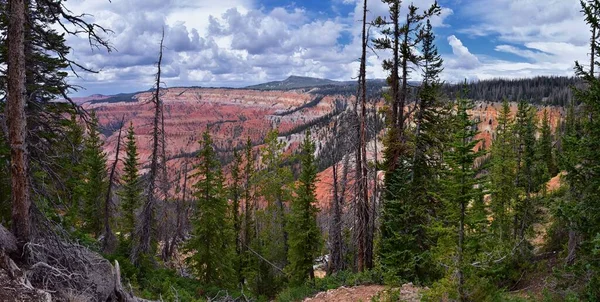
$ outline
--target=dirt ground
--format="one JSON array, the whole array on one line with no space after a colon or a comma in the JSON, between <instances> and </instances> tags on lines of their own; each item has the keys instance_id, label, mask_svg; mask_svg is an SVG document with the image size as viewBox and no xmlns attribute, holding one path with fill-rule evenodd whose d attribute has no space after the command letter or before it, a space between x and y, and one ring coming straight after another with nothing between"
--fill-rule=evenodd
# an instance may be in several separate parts
<instances>
[{"instance_id":1,"label":"dirt ground","mask_svg":"<svg viewBox=\"0 0 600 302\"><path fill-rule=\"evenodd\" d=\"M399 288L391 289L386 289L386 287L379 285L368 285L352 287L343 287L319 293L313 297L305 299L304 302L355 302L360 301L367 302L371 301L371 299L379 294L384 295L398 290L400 294L399 301L416 302L420 301L419 288L414 286L411 284L406 284Z\"/></svg>"}]
</instances>

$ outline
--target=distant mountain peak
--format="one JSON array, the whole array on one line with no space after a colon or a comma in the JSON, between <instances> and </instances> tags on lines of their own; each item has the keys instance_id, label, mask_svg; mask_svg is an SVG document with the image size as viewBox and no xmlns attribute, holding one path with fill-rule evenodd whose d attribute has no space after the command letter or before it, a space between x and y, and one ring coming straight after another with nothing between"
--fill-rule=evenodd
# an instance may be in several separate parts
<instances>
[{"instance_id":1,"label":"distant mountain peak","mask_svg":"<svg viewBox=\"0 0 600 302\"><path fill-rule=\"evenodd\" d=\"M331 85L343 85L346 83L320 78L309 77L305 76L291 75L284 80L280 81L274 81L256 85L245 87L250 89L265 90L283 90L292 89L307 88L324 86Z\"/></svg>"}]
</instances>

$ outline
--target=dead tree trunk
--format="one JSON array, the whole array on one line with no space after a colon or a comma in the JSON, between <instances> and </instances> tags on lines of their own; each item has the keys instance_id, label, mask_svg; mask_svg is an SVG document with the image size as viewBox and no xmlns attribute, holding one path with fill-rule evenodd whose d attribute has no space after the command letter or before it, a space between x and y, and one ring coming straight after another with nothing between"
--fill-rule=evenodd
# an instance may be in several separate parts
<instances>
[{"instance_id":1,"label":"dead tree trunk","mask_svg":"<svg viewBox=\"0 0 600 302\"><path fill-rule=\"evenodd\" d=\"M361 55L358 88L359 92L357 96L360 100L359 131L359 142L357 150L357 161L356 165L357 169L358 194L357 199L357 229L358 250L357 265L358 271L363 271L372 267L373 252L372 237L370 227L370 219L368 187L368 171L366 153L366 59L367 39L366 26L367 0L364 0L363 9L362 34L362 51Z\"/></svg>"},{"instance_id":2,"label":"dead tree trunk","mask_svg":"<svg viewBox=\"0 0 600 302\"><path fill-rule=\"evenodd\" d=\"M162 200L165 202L162 204L163 216L164 214L163 222L163 226L161 229L163 233L163 248L162 255L165 262L171 258L173 248L174 238L176 237L177 225L173 229L173 217L169 207L169 200L170 182L168 177L167 164L166 141L165 123L164 110L165 112L164 104L162 104L160 112L160 122L161 126L160 135L160 150L159 163L161 175L159 183L162 193ZM179 214L175 213L175 217Z\"/></svg>"},{"instance_id":3,"label":"dead tree trunk","mask_svg":"<svg viewBox=\"0 0 600 302\"><path fill-rule=\"evenodd\" d=\"M333 134L334 132L334 146L332 149L332 157L334 162L333 169L333 195L330 208L331 210L331 218L329 228L329 238L330 260L328 268L328 275L343 270L344 266L342 252L343 254L343 244L341 227L342 223L341 218L342 214L340 202L341 200L340 194L345 194L345 192L340 192L340 188L338 178L338 140L339 135L338 128L338 120L334 124Z\"/></svg>"},{"instance_id":4,"label":"dead tree trunk","mask_svg":"<svg viewBox=\"0 0 600 302\"><path fill-rule=\"evenodd\" d=\"M171 258L175 247L177 244L178 240L184 238L183 230L184 222L184 217L185 211L184 211L186 200L185 202L185 197L187 182L187 160L183 168L184 181L182 191L182 198L177 201L176 208L176 229L171 241L169 253L167 254L167 258ZM180 176L177 182L179 185L181 178L181 172Z\"/></svg>"},{"instance_id":5,"label":"dead tree trunk","mask_svg":"<svg viewBox=\"0 0 600 302\"><path fill-rule=\"evenodd\" d=\"M26 103L26 92L25 83L26 79L25 68L25 57L24 52L25 38L26 4L24 0L10 0L8 4L9 8L9 21L7 37L8 41L8 97L6 111L8 134L11 156L11 191L12 213L12 230L20 246L30 240L31 231L30 220L30 209L31 205L30 194L30 186L28 174L28 159L26 121L25 107Z\"/></svg>"},{"instance_id":6,"label":"dead tree trunk","mask_svg":"<svg viewBox=\"0 0 600 302\"><path fill-rule=\"evenodd\" d=\"M116 246L117 241L115 236L111 228L110 222L112 198L112 190L116 169L117 164L119 160L119 155L120 151L122 130L124 123L124 116L123 116L120 124L118 136L114 162L113 162L109 176L107 193L104 208L104 231L103 248L103 252L108 254L113 253Z\"/></svg>"},{"instance_id":7,"label":"dead tree trunk","mask_svg":"<svg viewBox=\"0 0 600 302\"><path fill-rule=\"evenodd\" d=\"M378 184L378 159L377 136L378 132L377 121L373 125L374 140L373 157L372 177L373 181L372 187L371 198L371 237L372 235L371 243L373 240L376 228L376 221L378 217L378 193L379 189ZM377 108L375 102L373 105L373 115L376 119L377 115Z\"/></svg>"},{"instance_id":8,"label":"dead tree trunk","mask_svg":"<svg viewBox=\"0 0 600 302\"><path fill-rule=\"evenodd\" d=\"M155 223L155 208L157 183L157 178L159 170L160 123L161 119L162 103L160 99L161 77L161 66L163 55L163 51L164 31L160 44L159 59L157 63L156 85L152 101L154 105L153 134L152 134L153 144L151 158L150 169L148 175L148 185L146 193L146 201L143 207L140 219L140 226L136 233L137 240L131 257L132 262L137 264L140 256L144 255L148 256L152 251L152 243L154 235L153 227Z\"/></svg>"},{"instance_id":9,"label":"dead tree trunk","mask_svg":"<svg viewBox=\"0 0 600 302\"><path fill-rule=\"evenodd\" d=\"M178 230L180 238L185 238L185 232L188 228L189 217L191 208L191 206L189 202L188 204L186 192L187 194L187 184L189 171L188 168L188 162L186 158L184 173L184 179L182 193L182 203L185 208L184 214L182 214L181 221L180 229Z\"/></svg>"}]
</instances>

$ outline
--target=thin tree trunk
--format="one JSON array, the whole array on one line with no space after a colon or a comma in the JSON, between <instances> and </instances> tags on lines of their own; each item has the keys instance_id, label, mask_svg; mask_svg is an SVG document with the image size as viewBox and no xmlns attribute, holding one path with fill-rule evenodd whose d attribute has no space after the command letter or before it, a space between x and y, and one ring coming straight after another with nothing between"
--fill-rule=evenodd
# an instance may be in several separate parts
<instances>
[{"instance_id":1,"label":"thin tree trunk","mask_svg":"<svg viewBox=\"0 0 600 302\"><path fill-rule=\"evenodd\" d=\"M457 254L458 260L458 268L457 272L459 283L458 287L459 297L459 301L466 301L464 290L464 286L463 263L463 253L464 235L465 213L466 209L466 205L464 201L461 201L460 210L461 211L460 216L459 236L458 255Z\"/></svg>"},{"instance_id":2,"label":"thin tree trunk","mask_svg":"<svg viewBox=\"0 0 600 302\"><path fill-rule=\"evenodd\" d=\"M111 228L110 223L110 206L112 203L112 188L116 170L116 167L119 160L119 155L120 151L122 130L124 123L124 116L123 116L120 124L117 142L115 157L114 161L112 165L110 174L109 174L107 194L106 196L104 208L104 231L103 248L103 252L109 254L113 253L116 246L116 238Z\"/></svg>"},{"instance_id":3,"label":"thin tree trunk","mask_svg":"<svg viewBox=\"0 0 600 302\"><path fill-rule=\"evenodd\" d=\"M11 153L11 191L12 213L12 230L20 245L24 244L30 240L31 232L30 209L31 205L30 194L30 186L28 174L28 156L25 105L26 107L26 92L25 83L26 79L24 50L25 40L26 5L24 0L11 0L8 2L9 8L9 23L7 36L8 42L8 97L6 111L9 144Z\"/></svg>"},{"instance_id":4,"label":"thin tree trunk","mask_svg":"<svg viewBox=\"0 0 600 302\"><path fill-rule=\"evenodd\" d=\"M403 49L409 47L409 31L411 24L411 19L407 14L406 26L405 24L406 29L404 32L402 64L402 86L400 95L400 99L398 117L398 134L399 136L398 141L403 143L404 135L404 124L405 122L404 109L408 95L408 67L409 61L408 52L410 52L410 49Z\"/></svg>"},{"instance_id":5,"label":"thin tree trunk","mask_svg":"<svg viewBox=\"0 0 600 302\"><path fill-rule=\"evenodd\" d=\"M396 0L394 4L394 10L392 10L394 13L392 17L392 22L394 23L393 56L393 68L391 74L393 106L392 117L392 128L398 130L399 127L398 122L398 118L399 110L404 110L399 108L399 101L400 97L399 92L399 73L398 75L400 57L399 59L399 42L400 36L399 15L399 11L400 1ZM395 167L395 160L398 158L394 158L394 162L392 163Z\"/></svg>"},{"instance_id":6,"label":"thin tree trunk","mask_svg":"<svg viewBox=\"0 0 600 302\"><path fill-rule=\"evenodd\" d=\"M590 60L591 58L590 67L590 74L593 76L595 76L595 56L597 32L597 28L594 26L592 26L592 31L591 46L591 53Z\"/></svg>"},{"instance_id":7,"label":"thin tree trunk","mask_svg":"<svg viewBox=\"0 0 600 302\"><path fill-rule=\"evenodd\" d=\"M251 220L253 216L252 210L251 199L251 176L250 174L251 170L249 165L251 165L251 159L252 153L250 150L250 154L246 154L247 167L244 170L245 177L244 192L244 236L242 248L242 254L245 254L247 251L247 247L250 243L252 235L251 234Z\"/></svg>"},{"instance_id":8,"label":"thin tree trunk","mask_svg":"<svg viewBox=\"0 0 600 302\"><path fill-rule=\"evenodd\" d=\"M183 215L183 219L181 222L181 228L179 231L179 235L181 238L185 238L185 230L188 230L189 219L190 215L191 205L192 204L187 201L187 184L189 171L187 167L188 167L188 162L186 158L185 166L185 170L183 188L182 201L185 208L185 214Z\"/></svg>"},{"instance_id":9,"label":"thin tree trunk","mask_svg":"<svg viewBox=\"0 0 600 302\"><path fill-rule=\"evenodd\" d=\"M156 76L156 87L153 98L153 101L155 109L153 123L153 145L151 159L150 170L148 176L149 180L146 201L142 210L141 217L141 226L138 231L137 238L138 242L134 248L131 259L133 263L137 263L140 256L147 255L151 252L151 248L153 237L154 214L156 197L156 183L159 166L159 146L160 142L159 131L159 125L161 118L162 104L160 100L161 76L161 66L163 55L163 51L164 31L160 44L159 59L157 65L158 70Z\"/></svg>"},{"instance_id":10,"label":"thin tree trunk","mask_svg":"<svg viewBox=\"0 0 600 302\"><path fill-rule=\"evenodd\" d=\"M377 122L375 122L373 126L374 126L374 150L373 169L372 173L373 181L372 200L371 205L371 227L372 243L375 236L376 225L376 221L378 214L378 189L379 191L378 184L378 159L377 138L378 132ZM376 119L377 115L377 111L376 104L373 104L373 115Z\"/></svg>"},{"instance_id":11,"label":"thin tree trunk","mask_svg":"<svg viewBox=\"0 0 600 302\"><path fill-rule=\"evenodd\" d=\"M338 134L338 120L334 124L334 148L332 148L332 157L334 162L333 169L333 196L331 204L331 219L329 227L330 263L328 270L328 275L343 270L343 260L342 256L343 248L343 244L341 232L341 216L340 197L338 175Z\"/></svg>"},{"instance_id":12,"label":"thin tree trunk","mask_svg":"<svg viewBox=\"0 0 600 302\"><path fill-rule=\"evenodd\" d=\"M357 234L358 248L357 267L358 271L362 271L372 268L373 252L372 237L372 231L370 227L369 194L368 196L368 170L366 154L366 59L367 37L366 28L367 6L367 0L364 0L363 5L362 36L362 48L358 81L358 87L359 91L358 95L360 107L360 114L357 114L359 122L359 142L357 150L357 161L356 166L358 195L357 198Z\"/></svg>"},{"instance_id":13,"label":"thin tree trunk","mask_svg":"<svg viewBox=\"0 0 600 302\"><path fill-rule=\"evenodd\" d=\"M576 230L576 225L574 221L570 221L569 223L568 242L567 252L568 252L567 256L565 260L566 264L569 265L573 263L575 261L576 257L576 251L578 243L578 234ZM570 196L577 196L577 195L573 186L571 186L570 190L572 195Z\"/></svg>"}]
</instances>

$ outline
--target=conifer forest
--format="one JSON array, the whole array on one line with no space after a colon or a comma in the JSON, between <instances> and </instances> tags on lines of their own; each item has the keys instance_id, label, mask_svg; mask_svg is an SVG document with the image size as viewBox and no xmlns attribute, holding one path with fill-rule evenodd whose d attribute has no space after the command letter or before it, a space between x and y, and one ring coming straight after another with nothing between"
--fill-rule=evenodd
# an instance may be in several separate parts
<instances>
[{"instance_id":1,"label":"conifer forest","mask_svg":"<svg viewBox=\"0 0 600 302\"><path fill-rule=\"evenodd\" d=\"M586 27L586 58L567 57L570 74L475 78L467 68L456 70L458 52L448 61L438 31L448 26L438 20L449 11L435 1L357 0L351 23L355 31L350 68L338 68L346 82L313 77L311 73L234 89L209 80L179 85L172 84L177 36L174 27L164 28L150 39L152 49L140 46L151 67L123 69L124 77L139 75L149 86L132 94L127 81L110 95L80 96L87 79L108 79L105 69L77 59L80 52L122 60L134 60L110 38L123 27L119 23L103 24L103 18L89 19L95 11L74 12L65 0L0 0L0 301L514 301L600 301L600 73L600 0L573 0ZM225 60L211 60L186 56L186 62L238 73L242 65L229 66ZM272 57L272 62L256 62L249 47L243 61L255 68L296 60L293 56ZM199 38L197 32L188 34L217 58L223 40ZM227 27L211 15L209 32L244 31ZM87 0L110 10L126 0ZM238 10L228 10L222 17L241 18ZM446 72L450 69L463 72L449 81ZM386 13L373 16L372 1ZM373 68L379 68L384 76L374 77ZM218 1L203 1L207 10ZM260 44L239 39L227 42ZM310 37L317 44L327 37ZM478 5L464 1L456 5Z\"/></svg>"}]
</instances>

